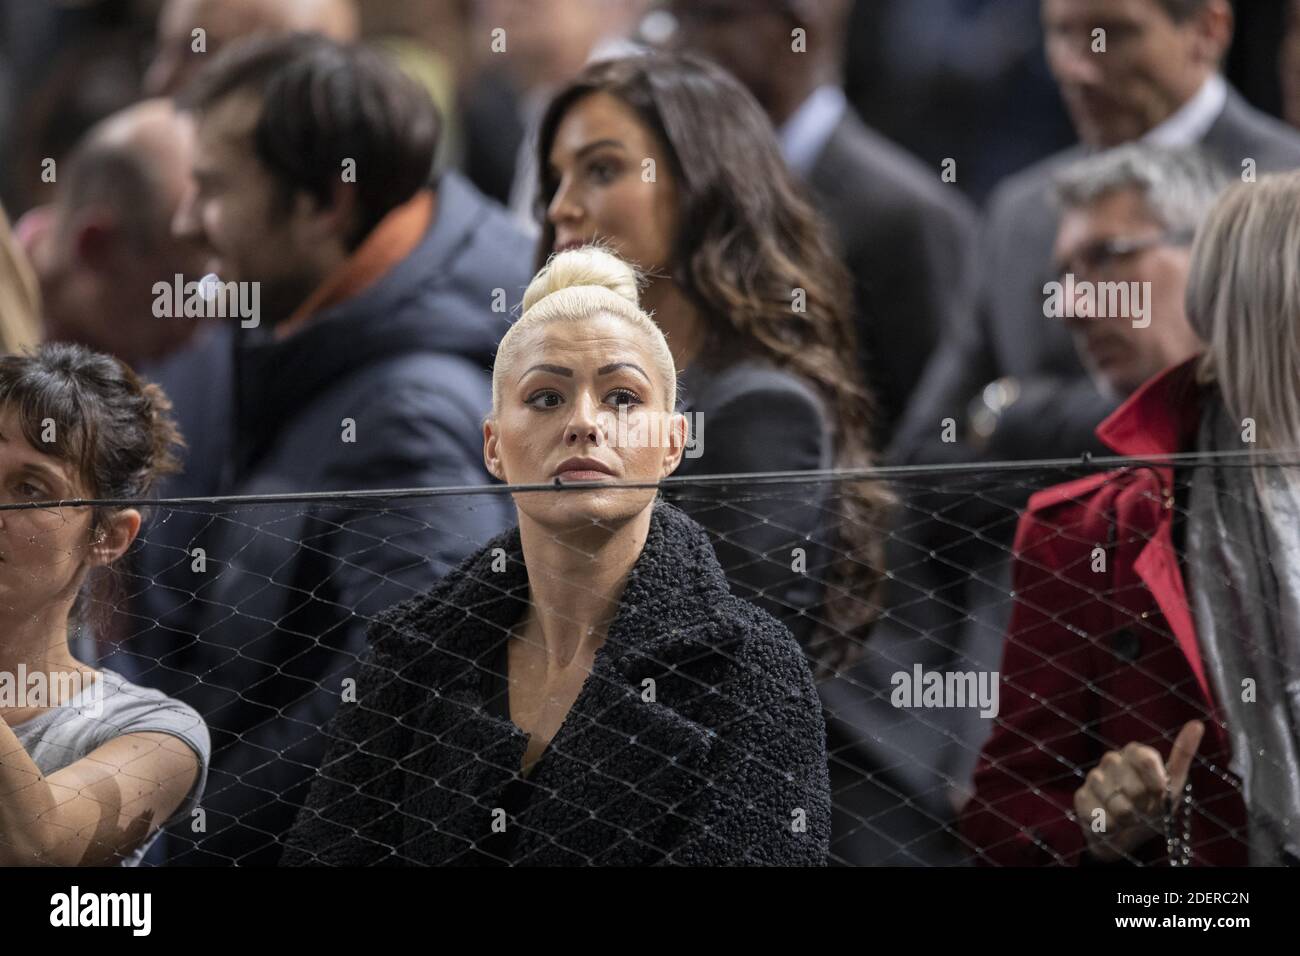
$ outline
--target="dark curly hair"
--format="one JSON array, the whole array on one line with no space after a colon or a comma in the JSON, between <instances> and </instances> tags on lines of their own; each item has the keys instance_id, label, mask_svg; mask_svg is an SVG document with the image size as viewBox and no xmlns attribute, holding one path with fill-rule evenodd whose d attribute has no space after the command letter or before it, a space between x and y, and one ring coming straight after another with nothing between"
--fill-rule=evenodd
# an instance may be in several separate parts
<instances>
[{"instance_id":1,"label":"dark curly hair","mask_svg":"<svg viewBox=\"0 0 1300 956\"><path fill-rule=\"evenodd\" d=\"M180 471L180 461L172 448L186 445L170 414L172 403L157 384L143 382L124 361L76 344L50 343L24 354L0 356L0 406L16 409L24 438L35 448L73 466L85 498L140 501L152 493L161 477ZM97 592L109 586L97 581L79 593L73 616L82 616L89 601L105 608L112 604ZM104 525L107 518L129 505L123 504L93 504L89 532L93 538ZM53 441L46 441L47 424L53 422Z\"/></svg>"}]
</instances>

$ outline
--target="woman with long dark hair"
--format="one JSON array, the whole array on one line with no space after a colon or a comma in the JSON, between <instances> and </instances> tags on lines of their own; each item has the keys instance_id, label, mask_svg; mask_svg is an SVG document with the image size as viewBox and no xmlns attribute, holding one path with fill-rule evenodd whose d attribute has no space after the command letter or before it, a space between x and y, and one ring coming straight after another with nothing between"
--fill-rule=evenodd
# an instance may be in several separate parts
<instances>
[{"instance_id":1,"label":"woman with long dark hair","mask_svg":"<svg viewBox=\"0 0 1300 956\"><path fill-rule=\"evenodd\" d=\"M698 58L673 54L652 54L593 64L553 99L540 127L539 160L543 228L537 259L583 244L601 242L637 265L648 279L642 301L665 333L682 376L683 406L692 423L692 445L677 476L865 468L873 460L867 441L871 403L856 366L849 279L833 248L826 228L785 166L768 120L750 94L723 70ZM672 498L708 529L736 593L756 601L783 620L804 643L822 673L848 662L874 615L873 592L879 576L881 514L889 499L880 483L851 479L839 483L698 485L672 491Z\"/></svg>"}]
</instances>

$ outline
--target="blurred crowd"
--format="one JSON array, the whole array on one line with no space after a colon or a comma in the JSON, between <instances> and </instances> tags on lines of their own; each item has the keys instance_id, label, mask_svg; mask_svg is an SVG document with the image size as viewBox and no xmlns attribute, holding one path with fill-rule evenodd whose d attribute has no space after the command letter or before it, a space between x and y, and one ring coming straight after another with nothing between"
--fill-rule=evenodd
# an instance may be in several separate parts
<instances>
[{"instance_id":1,"label":"blurred crowd","mask_svg":"<svg viewBox=\"0 0 1300 956\"><path fill-rule=\"evenodd\" d=\"M495 402L489 369L531 280L553 255L598 244L640 270L639 302L665 336L695 447L673 471L677 478L903 465L937 469L926 480L808 485L665 487L664 497L707 531L732 591L780 621L806 651L827 723L831 860L853 864L1106 862L1194 850L1198 862L1298 862L1295 824L1260 829L1300 806L1295 681L1276 690L1290 705L1266 718L1223 695L1259 664L1232 647L1244 627L1270 648L1283 626L1233 618L1216 576L1179 563L1188 552L1232 568L1201 519L1235 527L1242 499L1266 516L1240 581L1277 576L1263 603L1290 612L1300 561L1284 542L1293 488L1191 490L1190 474L1172 469L1055 492L990 477L978 467L1008 461L1233 450L1233 422L1258 420L1264 449L1296 448L1300 322L1289 286L1300 154L1300 3L1156 0L137 0L67 3L10 0L0 12L0 350L11 356L42 343L77 347L0 375L4 401L76 388L75 408L142 416L140 448L176 444L177 468L145 464L135 490L177 498L479 485L501 478L484 464L483 419ZM336 501L287 510L271 535L195 507L123 534L116 611L67 650L157 694L158 719L135 721L135 734L190 744L159 770L190 780L157 808L173 828L132 844L149 863L275 863L322 762L341 677L366 649L365 619L428 588L514 522L507 500L446 498L359 513ZM908 720L889 699L894 675L913 671L1003 673L1000 720L956 707ZM1181 845L1138 827L1141 807L1194 785L1197 801ZM1106 601L1074 570L1096 546L1113 550ZM190 565L196 543L229 573L198 588ZM1240 763L1246 737L1269 740L1274 771ZM1108 843L1081 826L1099 806L1119 821ZM1130 537L1175 547L1157 572ZM208 835L195 840L186 814L203 790ZM113 393L96 355L130 367ZM110 498L107 463L84 489ZM1300 666L1300 650L1285 644L1268 657ZM816 574L790 574L793 548Z\"/></svg>"}]
</instances>

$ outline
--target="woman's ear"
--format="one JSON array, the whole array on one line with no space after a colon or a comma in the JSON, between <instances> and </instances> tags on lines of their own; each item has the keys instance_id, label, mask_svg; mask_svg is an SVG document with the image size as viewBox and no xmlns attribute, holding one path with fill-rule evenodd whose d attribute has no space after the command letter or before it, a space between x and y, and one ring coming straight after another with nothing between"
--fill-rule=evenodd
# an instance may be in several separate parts
<instances>
[{"instance_id":1,"label":"woman's ear","mask_svg":"<svg viewBox=\"0 0 1300 956\"><path fill-rule=\"evenodd\" d=\"M662 465L661 478L670 476L679 466L683 456L689 433L688 423L685 414L675 412L670 414L667 429L668 441Z\"/></svg>"},{"instance_id":2,"label":"woman's ear","mask_svg":"<svg viewBox=\"0 0 1300 956\"><path fill-rule=\"evenodd\" d=\"M138 509L128 508L111 514L92 536L90 546L90 562L97 566L107 566L119 559L128 550L138 534L142 523L142 518Z\"/></svg>"},{"instance_id":3,"label":"woman's ear","mask_svg":"<svg viewBox=\"0 0 1300 956\"><path fill-rule=\"evenodd\" d=\"M499 437L496 432L493 420L489 417L484 422L483 428L484 442L484 463L486 468L491 475L501 481L506 481L504 468L499 455Z\"/></svg>"}]
</instances>

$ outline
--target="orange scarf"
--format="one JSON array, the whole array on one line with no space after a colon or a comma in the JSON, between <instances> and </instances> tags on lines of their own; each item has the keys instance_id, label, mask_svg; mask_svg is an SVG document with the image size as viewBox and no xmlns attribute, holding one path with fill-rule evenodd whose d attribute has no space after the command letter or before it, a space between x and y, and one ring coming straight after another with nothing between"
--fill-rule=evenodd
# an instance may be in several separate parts
<instances>
[{"instance_id":1,"label":"orange scarf","mask_svg":"<svg viewBox=\"0 0 1300 956\"><path fill-rule=\"evenodd\" d=\"M355 250L294 312L291 316L275 328L274 336L277 341L283 341L301 329L314 316L332 306L356 296L379 280L416 248L426 233L435 214L436 198L432 190L424 188L408 201L390 211Z\"/></svg>"}]
</instances>

